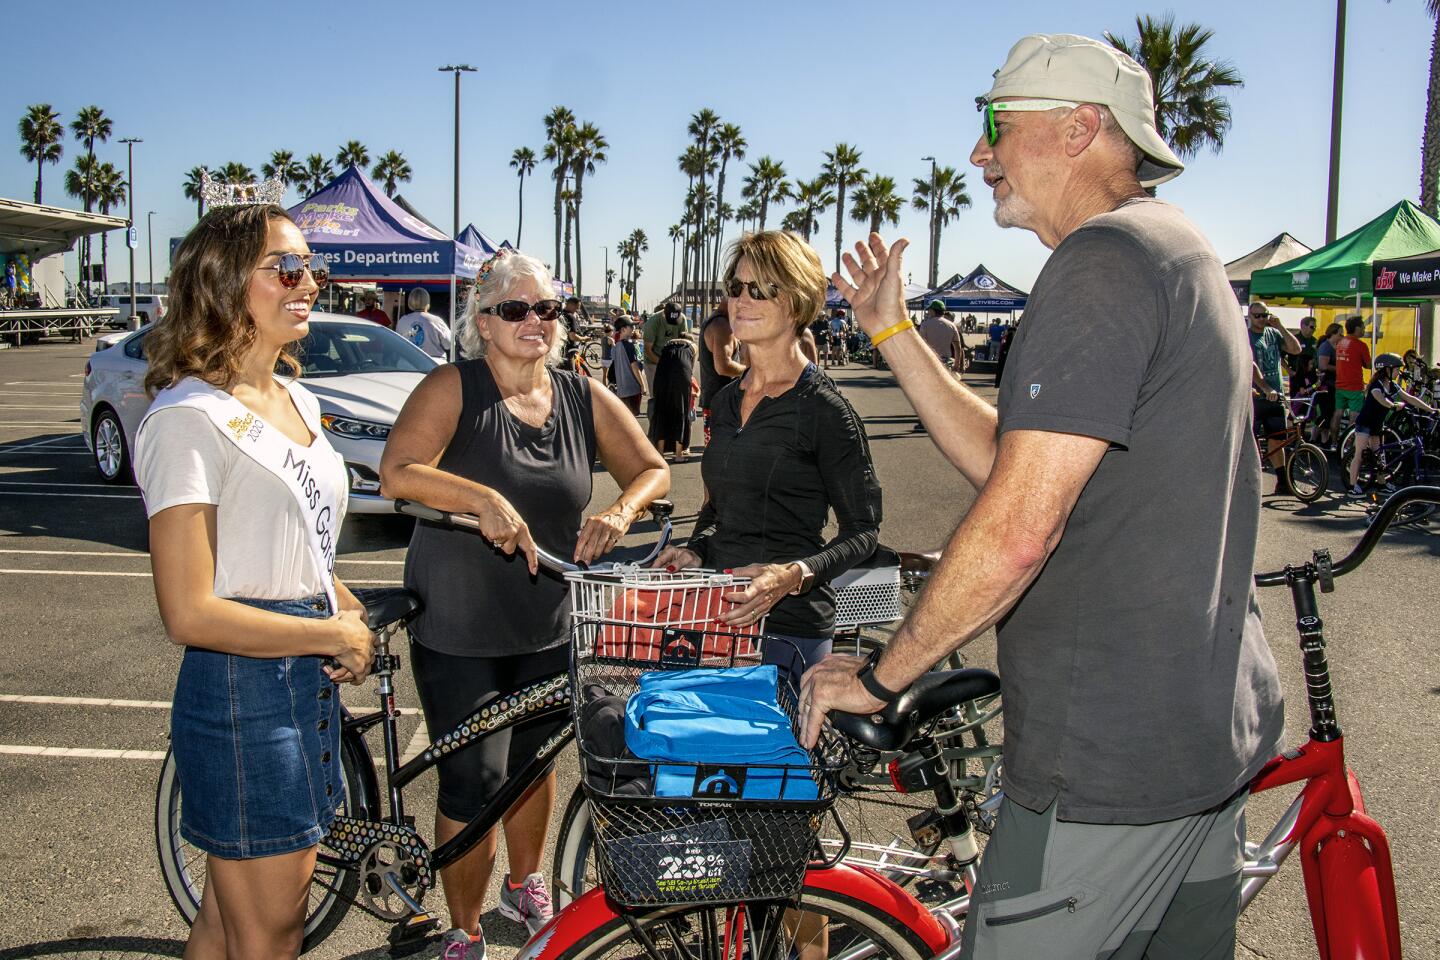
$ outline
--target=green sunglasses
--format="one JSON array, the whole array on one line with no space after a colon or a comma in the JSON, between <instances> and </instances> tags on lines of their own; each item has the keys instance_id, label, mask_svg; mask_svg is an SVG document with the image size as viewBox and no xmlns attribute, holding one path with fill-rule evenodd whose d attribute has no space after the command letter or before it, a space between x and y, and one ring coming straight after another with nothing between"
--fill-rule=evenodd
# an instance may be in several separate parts
<instances>
[{"instance_id":1,"label":"green sunglasses","mask_svg":"<svg viewBox=\"0 0 1440 960\"><path fill-rule=\"evenodd\" d=\"M977 98L976 107L982 114L982 130L988 145L993 146L999 140L1000 130L995 121L995 114L1002 112L1042 112L1065 107L1073 107L1078 102L1052 99L1030 99L995 102L988 101L983 98Z\"/></svg>"}]
</instances>

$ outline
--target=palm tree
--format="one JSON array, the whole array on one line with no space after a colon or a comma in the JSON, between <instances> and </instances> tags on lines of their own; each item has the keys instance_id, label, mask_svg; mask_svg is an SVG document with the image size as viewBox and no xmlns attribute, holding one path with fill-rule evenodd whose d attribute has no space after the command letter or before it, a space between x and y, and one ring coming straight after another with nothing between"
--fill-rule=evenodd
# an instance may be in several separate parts
<instances>
[{"instance_id":1,"label":"palm tree","mask_svg":"<svg viewBox=\"0 0 1440 960\"><path fill-rule=\"evenodd\" d=\"M751 173L743 181L742 195L757 201L759 205L758 216L759 229L763 231L766 223L769 205L772 201L779 202L791 195L792 186L788 180L783 164L767 155L760 157L756 163L750 164Z\"/></svg>"},{"instance_id":2,"label":"palm tree","mask_svg":"<svg viewBox=\"0 0 1440 960\"><path fill-rule=\"evenodd\" d=\"M87 169L93 172L95 166L94 157L94 144L96 140L107 142L113 130L113 122L97 104L80 108L70 126L76 140L84 143L86 147ZM88 234L84 239L80 256L82 278L87 272L86 268L90 260L91 238ZM87 177L84 182L83 209L87 212L92 211L93 186Z\"/></svg>"},{"instance_id":3,"label":"palm tree","mask_svg":"<svg viewBox=\"0 0 1440 960\"><path fill-rule=\"evenodd\" d=\"M716 191L716 209L717 217L714 231L715 245L710 273L712 284L718 280L723 239L723 228L725 221L733 215L733 210L724 201L726 170L729 159L743 160L748 144L744 138L740 127L732 123L725 123L716 132L715 141L720 157Z\"/></svg>"},{"instance_id":4,"label":"palm tree","mask_svg":"<svg viewBox=\"0 0 1440 960\"><path fill-rule=\"evenodd\" d=\"M525 177L533 173L536 165L536 157L534 151L527 147L521 147L515 149L509 162L510 167L518 170L519 184L519 216L515 244L516 249L522 249L523 219L523 189Z\"/></svg>"},{"instance_id":5,"label":"palm tree","mask_svg":"<svg viewBox=\"0 0 1440 960\"><path fill-rule=\"evenodd\" d=\"M330 163L324 156L317 153L309 155L306 159L301 180L302 188L307 196L317 193L321 190L333 179L335 175Z\"/></svg>"},{"instance_id":6,"label":"palm tree","mask_svg":"<svg viewBox=\"0 0 1440 960\"><path fill-rule=\"evenodd\" d=\"M747 231L760 217L760 206L753 198L740 205L736 210L736 218L741 227L742 232Z\"/></svg>"},{"instance_id":7,"label":"palm tree","mask_svg":"<svg viewBox=\"0 0 1440 960\"><path fill-rule=\"evenodd\" d=\"M912 206L917 209L929 211L931 225L929 278L928 285L933 289L938 281L938 262L942 230L961 210L969 207L972 203L966 189L965 174L949 166L936 168L934 182L927 179L913 178Z\"/></svg>"},{"instance_id":8,"label":"palm tree","mask_svg":"<svg viewBox=\"0 0 1440 960\"><path fill-rule=\"evenodd\" d=\"M620 296L623 302L628 289L629 264L635 255L634 247L630 239L623 239L615 245L619 259L620 281ZM634 308L633 298L629 307Z\"/></svg>"},{"instance_id":9,"label":"palm tree","mask_svg":"<svg viewBox=\"0 0 1440 960\"><path fill-rule=\"evenodd\" d=\"M96 189L96 174L98 166L92 154L82 154L76 158L74 168L66 172L64 180L64 187L67 194L73 197L82 198L88 210ZM80 252L80 275L83 283L88 272L87 267L89 260L88 235L82 244Z\"/></svg>"},{"instance_id":10,"label":"palm tree","mask_svg":"<svg viewBox=\"0 0 1440 960\"><path fill-rule=\"evenodd\" d=\"M557 105L543 119L547 141L542 153L543 159L555 165L552 174L555 184L553 209L555 225L555 253L553 269L558 273L561 265L562 220L562 193L565 178L569 171L573 149L575 125L575 116L569 108Z\"/></svg>"},{"instance_id":11,"label":"palm tree","mask_svg":"<svg viewBox=\"0 0 1440 960\"><path fill-rule=\"evenodd\" d=\"M870 233L878 232L882 223L898 224L900 211L903 205L903 199L896 191L896 183L892 177L876 175L866 180L857 188L853 197L851 216L857 222L868 222Z\"/></svg>"},{"instance_id":12,"label":"palm tree","mask_svg":"<svg viewBox=\"0 0 1440 960\"><path fill-rule=\"evenodd\" d=\"M379 158L371 172L372 178L378 181L382 184L387 197L394 198L399 183L412 181L412 169L400 152L391 150Z\"/></svg>"},{"instance_id":13,"label":"palm tree","mask_svg":"<svg viewBox=\"0 0 1440 960\"><path fill-rule=\"evenodd\" d=\"M28 160L36 163L37 175L33 200L37 204L43 203L43 164L58 164L63 152L64 129L58 114L54 112L50 104L30 105L18 125L21 142L20 152Z\"/></svg>"},{"instance_id":14,"label":"palm tree","mask_svg":"<svg viewBox=\"0 0 1440 960\"><path fill-rule=\"evenodd\" d=\"M342 170L349 167L354 166L362 170L369 165L370 156L367 148L359 140L350 140L340 147L335 158L335 165Z\"/></svg>"},{"instance_id":15,"label":"palm tree","mask_svg":"<svg viewBox=\"0 0 1440 960\"><path fill-rule=\"evenodd\" d=\"M705 158L697 183L700 188L706 187L706 177L716 169L715 157L718 152L716 136L721 126L720 116L708 106L693 114L687 128L701 156ZM708 224L709 203L710 195L701 190L705 197L705 204L700 207L697 219L697 235L702 238L696 248L694 276L699 283L704 283L703 265L707 262L705 239L709 237ZM709 293L702 292L702 310L708 303Z\"/></svg>"},{"instance_id":16,"label":"palm tree","mask_svg":"<svg viewBox=\"0 0 1440 960\"><path fill-rule=\"evenodd\" d=\"M677 245L684 237L684 228L678 223L671 225L668 229L667 233L672 242L672 269L670 287L672 294L675 289L675 272Z\"/></svg>"},{"instance_id":17,"label":"palm tree","mask_svg":"<svg viewBox=\"0 0 1440 960\"><path fill-rule=\"evenodd\" d=\"M640 255L649 249L647 236L643 229L637 228L627 238L631 246L633 253L631 260L631 286L632 303L638 307L638 279L642 271L640 265Z\"/></svg>"},{"instance_id":18,"label":"palm tree","mask_svg":"<svg viewBox=\"0 0 1440 960\"><path fill-rule=\"evenodd\" d=\"M1422 139L1421 162L1420 206L1433 217L1437 215L1437 208L1440 204L1440 0L1426 0L1427 13L1435 23L1431 52L1427 90L1427 100Z\"/></svg>"},{"instance_id":19,"label":"palm tree","mask_svg":"<svg viewBox=\"0 0 1440 960\"><path fill-rule=\"evenodd\" d=\"M100 163L95 172L95 198L101 214L109 214L112 209L125 202L127 195L127 183L125 177L110 162ZM108 285L108 231L102 234L102 275Z\"/></svg>"},{"instance_id":20,"label":"palm tree","mask_svg":"<svg viewBox=\"0 0 1440 960\"><path fill-rule=\"evenodd\" d=\"M287 187L300 184L304 181L306 174L304 166L297 161L291 151L285 150L272 151L270 161L261 165L262 176L268 179L272 178L277 179Z\"/></svg>"},{"instance_id":21,"label":"palm tree","mask_svg":"<svg viewBox=\"0 0 1440 960\"><path fill-rule=\"evenodd\" d=\"M822 176L828 185L836 189L835 271L840 271L843 220L846 204L846 193L849 188L859 185L868 172L860 166L861 151L848 144L838 142L833 150L824 152L825 161L822 165Z\"/></svg>"},{"instance_id":22,"label":"palm tree","mask_svg":"<svg viewBox=\"0 0 1440 960\"><path fill-rule=\"evenodd\" d=\"M835 203L835 197L825 176L822 174L809 181L796 180L793 196L798 209L787 216L782 224L785 228L800 233L808 243L814 233L819 228L818 215Z\"/></svg>"},{"instance_id":23,"label":"palm tree","mask_svg":"<svg viewBox=\"0 0 1440 960\"><path fill-rule=\"evenodd\" d=\"M563 237L564 279L568 282L574 283L574 277L572 265L572 237L575 212L575 194L573 190L567 187L561 191L561 198L564 209L564 232Z\"/></svg>"},{"instance_id":24,"label":"palm tree","mask_svg":"<svg viewBox=\"0 0 1440 960\"><path fill-rule=\"evenodd\" d=\"M1177 27L1174 15L1168 13L1159 19L1146 15L1136 17L1137 38L1129 40L1105 31L1106 40L1141 64L1151 76L1154 92L1157 132L1182 160L1194 157L1204 146L1219 154L1231 122L1230 104L1222 92L1226 88L1243 86L1242 78L1229 62L1207 58L1204 48L1213 36L1213 31L1193 23Z\"/></svg>"},{"instance_id":25,"label":"palm tree","mask_svg":"<svg viewBox=\"0 0 1440 960\"><path fill-rule=\"evenodd\" d=\"M608 142L597 126L585 121L576 131L574 152L571 161L571 168L574 178L574 209L575 271L576 295L582 295L583 265L580 220L580 211L583 200L583 186L585 175L594 173L596 164L605 163L608 159L606 151L609 147Z\"/></svg>"},{"instance_id":26,"label":"palm tree","mask_svg":"<svg viewBox=\"0 0 1440 960\"><path fill-rule=\"evenodd\" d=\"M190 169L187 173L182 189L184 197L197 203L197 220L203 218L205 211L205 202L202 190L202 180L208 176L208 168L202 165Z\"/></svg>"},{"instance_id":27,"label":"palm tree","mask_svg":"<svg viewBox=\"0 0 1440 960\"><path fill-rule=\"evenodd\" d=\"M212 179L216 179L229 184L245 184L252 183L255 179L253 170L244 164L236 162L227 162L216 172L212 173Z\"/></svg>"},{"instance_id":28,"label":"palm tree","mask_svg":"<svg viewBox=\"0 0 1440 960\"><path fill-rule=\"evenodd\" d=\"M680 222L684 228L685 235L681 245L681 288L686 287L688 279L692 274L690 254L694 247L691 241L692 229L699 221L699 216L695 210L696 200L696 182L705 172L712 162L697 144L690 144L677 160L681 171L687 175L687 188L684 209ZM687 299L682 295L682 303Z\"/></svg>"}]
</instances>

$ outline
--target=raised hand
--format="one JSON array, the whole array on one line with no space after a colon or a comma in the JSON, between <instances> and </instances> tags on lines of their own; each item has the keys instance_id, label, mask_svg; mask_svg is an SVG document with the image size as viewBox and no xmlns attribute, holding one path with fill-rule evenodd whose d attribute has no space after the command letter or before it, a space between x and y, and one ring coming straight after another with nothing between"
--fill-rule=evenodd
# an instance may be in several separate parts
<instances>
[{"instance_id":1,"label":"raised hand","mask_svg":"<svg viewBox=\"0 0 1440 960\"><path fill-rule=\"evenodd\" d=\"M832 281L839 292L850 304L860 327L870 336L907 318L903 285L903 253L909 242L903 237L888 247L878 233L870 233L867 243L855 243L855 255L847 253L841 258L853 282L847 282L838 271L832 275Z\"/></svg>"}]
</instances>

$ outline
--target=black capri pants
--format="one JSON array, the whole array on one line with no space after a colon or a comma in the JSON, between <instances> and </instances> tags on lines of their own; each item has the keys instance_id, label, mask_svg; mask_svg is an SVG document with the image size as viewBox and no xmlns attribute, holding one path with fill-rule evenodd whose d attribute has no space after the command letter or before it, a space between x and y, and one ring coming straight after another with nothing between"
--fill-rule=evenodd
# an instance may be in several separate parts
<instances>
[{"instance_id":1,"label":"black capri pants","mask_svg":"<svg viewBox=\"0 0 1440 960\"><path fill-rule=\"evenodd\" d=\"M431 742L451 731L494 694L510 695L529 684L568 671L569 643L538 652L496 657L469 657L434 651L413 640L410 645L412 669ZM503 783L511 769L519 770L549 738L571 722L568 713L559 713L502 730L438 761L438 809L446 818L463 823L475 818Z\"/></svg>"}]
</instances>

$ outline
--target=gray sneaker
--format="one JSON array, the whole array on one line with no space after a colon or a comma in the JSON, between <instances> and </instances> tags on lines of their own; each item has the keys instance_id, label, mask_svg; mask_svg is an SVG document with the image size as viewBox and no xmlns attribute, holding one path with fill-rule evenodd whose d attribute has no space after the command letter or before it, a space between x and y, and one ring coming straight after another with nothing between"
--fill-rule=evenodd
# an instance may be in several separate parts
<instances>
[{"instance_id":1,"label":"gray sneaker","mask_svg":"<svg viewBox=\"0 0 1440 960\"><path fill-rule=\"evenodd\" d=\"M502 883L498 909L502 916L525 925L530 935L534 936L553 916L553 906L542 873L533 873L526 877L523 884L518 887L512 887L508 875Z\"/></svg>"},{"instance_id":2,"label":"gray sneaker","mask_svg":"<svg viewBox=\"0 0 1440 960\"><path fill-rule=\"evenodd\" d=\"M449 931L440 941L442 949L439 955L440 960L486 960L486 943L482 932L477 936L473 937L462 929L456 928Z\"/></svg>"}]
</instances>

